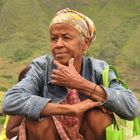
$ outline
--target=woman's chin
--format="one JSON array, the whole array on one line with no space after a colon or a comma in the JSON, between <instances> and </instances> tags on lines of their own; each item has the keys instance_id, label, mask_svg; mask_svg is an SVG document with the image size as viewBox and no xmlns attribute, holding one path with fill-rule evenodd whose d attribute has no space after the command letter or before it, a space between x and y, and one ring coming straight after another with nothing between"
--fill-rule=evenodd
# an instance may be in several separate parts
<instances>
[{"instance_id":1,"label":"woman's chin","mask_svg":"<svg viewBox=\"0 0 140 140\"><path fill-rule=\"evenodd\" d=\"M60 63L64 65L68 65L69 61L69 59L54 59L56 60Z\"/></svg>"},{"instance_id":2,"label":"woman's chin","mask_svg":"<svg viewBox=\"0 0 140 140\"><path fill-rule=\"evenodd\" d=\"M68 65L68 61L60 61L58 62L64 65Z\"/></svg>"}]
</instances>

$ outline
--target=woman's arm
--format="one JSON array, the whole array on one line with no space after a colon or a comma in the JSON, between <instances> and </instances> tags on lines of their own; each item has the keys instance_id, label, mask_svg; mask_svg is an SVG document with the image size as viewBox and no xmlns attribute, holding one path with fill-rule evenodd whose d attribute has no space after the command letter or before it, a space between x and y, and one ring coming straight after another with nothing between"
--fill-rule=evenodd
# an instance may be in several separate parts
<instances>
[{"instance_id":1,"label":"woman's arm","mask_svg":"<svg viewBox=\"0 0 140 140\"><path fill-rule=\"evenodd\" d=\"M3 112L10 115L21 115L32 118L38 119L41 111L48 102L51 99L41 97L37 95L40 93L41 86L42 88L44 84L44 75L46 66L48 62L46 59L46 57L41 57L34 60L33 61L29 67L29 70L26 75L25 78L16 85L14 86L9 90L7 92L4 98L3 103Z\"/></svg>"},{"instance_id":2,"label":"woman's arm","mask_svg":"<svg viewBox=\"0 0 140 140\"><path fill-rule=\"evenodd\" d=\"M83 115L86 111L93 108L97 106L100 106L100 102L96 102L90 99L86 99L86 100L80 102L72 105L66 104L59 104L51 103L51 102L47 104L41 112L41 117L44 117L54 115L70 115L79 116Z\"/></svg>"}]
</instances>

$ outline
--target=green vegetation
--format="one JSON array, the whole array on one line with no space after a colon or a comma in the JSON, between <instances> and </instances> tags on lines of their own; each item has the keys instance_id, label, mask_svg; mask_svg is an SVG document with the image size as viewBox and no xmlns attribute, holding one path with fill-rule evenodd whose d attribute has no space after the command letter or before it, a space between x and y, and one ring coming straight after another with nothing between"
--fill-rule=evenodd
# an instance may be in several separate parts
<instances>
[{"instance_id":1,"label":"green vegetation","mask_svg":"<svg viewBox=\"0 0 140 140\"><path fill-rule=\"evenodd\" d=\"M1 92L0 90L0 114L2 111L2 99L3 101L4 92ZM4 123L5 117L6 116L0 116L0 125Z\"/></svg>"},{"instance_id":2,"label":"green vegetation","mask_svg":"<svg viewBox=\"0 0 140 140\"><path fill-rule=\"evenodd\" d=\"M131 88L138 93L140 92L139 82L140 78L140 46L139 48L140 40L140 1L138 0L87 0L89 1L81 0L64 0L66 1L58 0L4 0L0 0L0 84L0 90L5 91L17 82L17 78L18 74L26 65L30 63L32 59L43 54L50 53L49 44L48 27L51 19L56 12L57 11L63 8L69 7L73 9L76 9L89 16L94 22L96 26L97 30L97 39L94 45L90 47L87 54L94 57L106 60L109 63L115 65L121 74L121 77L128 83L130 88Z\"/></svg>"},{"instance_id":3,"label":"green vegetation","mask_svg":"<svg viewBox=\"0 0 140 140\"><path fill-rule=\"evenodd\" d=\"M2 102L4 94L5 93L0 91L0 112L2 112L2 107L1 109L2 105Z\"/></svg>"},{"instance_id":4,"label":"green vegetation","mask_svg":"<svg viewBox=\"0 0 140 140\"><path fill-rule=\"evenodd\" d=\"M0 116L0 125L3 125L5 120L5 116Z\"/></svg>"}]
</instances>

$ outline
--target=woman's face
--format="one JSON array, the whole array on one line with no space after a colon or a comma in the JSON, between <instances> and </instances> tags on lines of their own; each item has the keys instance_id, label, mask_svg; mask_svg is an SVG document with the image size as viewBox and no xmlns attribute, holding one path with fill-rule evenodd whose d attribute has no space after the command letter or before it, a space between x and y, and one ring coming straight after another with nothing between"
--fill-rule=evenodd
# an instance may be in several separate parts
<instances>
[{"instance_id":1,"label":"woman's face","mask_svg":"<svg viewBox=\"0 0 140 140\"><path fill-rule=\"evenodd\" d=\"M70 58L74 58L75 62L82 61L82 57L83 53L87 47L87 45L84 38L78 31L71 26L67 24L56 24L52 26L50 30L50 42L52 54L54 57L54 59L58 61L62 64L67 65L69 61Z\"/></svg>"}]
</instances>

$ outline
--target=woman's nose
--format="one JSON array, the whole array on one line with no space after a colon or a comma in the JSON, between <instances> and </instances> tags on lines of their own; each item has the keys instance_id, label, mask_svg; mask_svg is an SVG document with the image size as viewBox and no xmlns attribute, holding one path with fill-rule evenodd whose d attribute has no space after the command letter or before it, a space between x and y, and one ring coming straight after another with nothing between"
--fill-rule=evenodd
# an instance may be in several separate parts
<instances>
[{"instance_id":1,"label":"woman's nose","mask_svg":"<svg viewBox=\"0 0 140 140\"><path fill-rule=\"evenodd\" d=\"M59 47L63 47L64 45L64 43L62 39L60 37L57 41L57 45L55 46Z\"/></svg>"}]
</instances>

